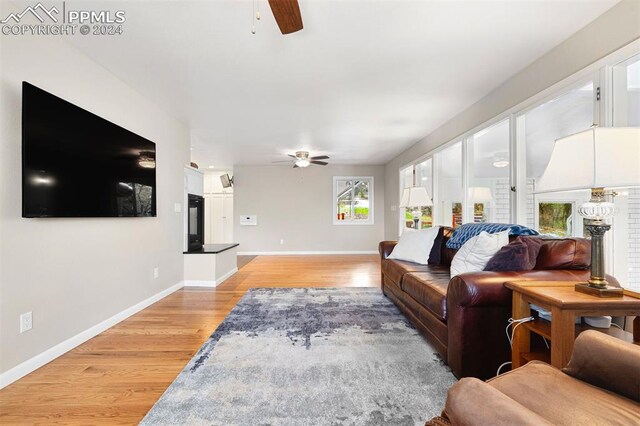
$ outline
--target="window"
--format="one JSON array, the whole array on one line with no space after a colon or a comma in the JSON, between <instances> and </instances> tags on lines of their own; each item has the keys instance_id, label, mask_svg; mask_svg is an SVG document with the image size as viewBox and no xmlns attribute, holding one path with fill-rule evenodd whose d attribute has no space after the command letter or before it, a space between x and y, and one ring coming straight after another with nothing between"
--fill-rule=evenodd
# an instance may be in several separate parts
<instances>
[{"instance_id":1,"label":"window","mask_svg":"<svg viewBox=\"0 0 640 426\"><path fill-rule=\"evenodd\" d=\"M414 167L410 166L400 170L400 185L399 198L398 202L400 202L405 188L410 188L413 184L413 173ZM413 219L410 211L405 208L399 208L399 230L398 235L402 235L403 228L408 227L413 227Z\"/></svg>"},{"instance_id":2,"label":"window","mask_svg":"<svg viewBox=\"0 0 640 426\"><path fill-rule=\"evenodd\" d=\"M425 188L432 201L433 201L433 160L430 158L415 166L416 178L416 186L421 186ZM420 220L418 225L420 229L429 228L433 226L433 210L432 206L423 206L421 209L421 213ZM407 221L411 221L413 227L413 218L409 212L406 217Z\"/></svg>"},{"instance_id":3,"label":"window","mask_svg":"<svg viewBox=\"0 0 640 426\"><path fill-rule=\"evenodd\" d=\"M558 215L566 204L579 205L591 198L589 190L535 195L536 182L544 173L554 148L555 140L590 128L595 121L596 112L594 105L594 82L591 80L578 85L562 94L541 104L517 117L517 149L524 154L518 168L520 179L519 204L526 207L519 210L519 223L536 229L542 233L554 234L568 231L561 231L560 219ZM582 218L577 215L576 209L571 209L571 233L567 236L583 236ZM545 206L541 212L539 205ZM556 219L549 219L555 214ZM539 215L545 213L544 218Z\"/></svg>"},{"instance_id":4,"label":"window","mask_svg":"<svg viewBox=\"0 0 640 426\"><path fill-rule=\"evenodd\" d=\"M459 141L436 154L437 164L437 182L438 190L437 209L439 213L439 223L443 225L456 227L462 224L463 197L462 164L462 141Z\"/></svg>"},{"instance_id":5,"label":"window","mask_svg":"<svg viewBox=\"0 0 640 426\"><path fill-rule=\"evenodd\" d=\"M468 156L467 161L469 173L468 192L468 206L472 210L469 214L469 220L476 222L511 223L510 212L510 148L510 133L509 118L475 133L467 139L467 150Z\"/></svg>"},{"instance_id":6,"label":"window","mask_svg":"<svg viewBox=\"0 0 640 426\"><path fill-rule=\"evenodd\" d=\"M559 202L540 202L538 205L538 230L542 234L559 238L570 237L573 235L573 221L575 209L575 203Z\"/></svg>"},{"instance_id":7,"label":"window","mask_svg":"<svg viewBox=\"0 0 640 426\"><path fill-rule=\"evenodd\" d=\"M615 276L623 286L636 292L640 292L640 187L630 188L615 189L616 196L612 198L617 210L612 223L612 230L605 235L605 249L608 247L613 249L606 251L612 261L611 267L607 271ZM615 127L633 127L640 126L640 53L614 66L613 71L612 121Z\"/></svg>"},{"instance_id":8,"label":"window","mask_svg":"<svg viewBox=\"0 0 640 426\"><path fill-rule=\"evenodd\" d=\"M373 177L333 177L333 223L337 225L373 224Z\"/></svg>"},{"instance_id":9,"label":"window","mask_svg":"<svg viewBox=\"0 0 640 426\"><path fill-rule=\"evenodd\" d=\"M613 123L615 127L634 126L640 126L640 55L637 55L613 67Z\"/></svg>"},{"instance_id":10,"label":"window","mask_svg":"<svg viewBox=\"0 0 640 426\"><path fill-rule=\"evenodd\" d=\"M467 131L419 160L409 167L400 170L400 192L413 184L415 170L415 185L425 185L435 205L430 209L423 209L419 227L427 227L430 223L455 227L465 222L514 222L531 227L546 235L558 237L586 237L582 218L577 212L579 206L590 199L590 190L582 190L535 194L536 185L548 165L556 140L588 129L593 126L640 127L640 43L626 46L606 58L495 117L484 125ZM611 220L612 230L605 234L605 271L612 275L626 288L640 293L640 186L624 188L606 188L608 200L616 205L616 214ZM400 209L399 227L413 226L411 213ZM580 167L577 163L566 167Z\"/></svg>"}]
</instances>

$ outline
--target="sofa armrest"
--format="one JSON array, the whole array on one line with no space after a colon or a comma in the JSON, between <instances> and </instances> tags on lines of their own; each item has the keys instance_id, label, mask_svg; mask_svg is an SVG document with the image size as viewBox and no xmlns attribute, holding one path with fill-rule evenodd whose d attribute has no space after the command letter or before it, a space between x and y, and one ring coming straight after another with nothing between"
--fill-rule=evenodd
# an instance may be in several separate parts
<instances>
[{"instance_id":1,"label":"sofa armrest","mask_svg":"<svg viewBox=\"0 0 640 426\"><path fill-rule=\"evenodd\" d=\"M381 258L381 259L385 259L390 255L393 250L393 248L397 245L397 241L383 241L379 243L379 251Z\"/></svg>"},{"instance_id":2,"label":"sofa armrest","mask_svg":"<svg viewBox=\"0 0 640 426\"><path fill-rule=\"evenodd\" d=\"M492 425L497 426L506 425L549 425L553 424L488 384L475 378L463 378L449 389L444 412L453 425Z\"/></svg>"},{"instance_id":3,"label":"sofa armrest","mask_svg":"<svg viewBox=\"0 0 640 426\"><path fill-rule=\"evenodd\" d=\"M563 370L566 374L596 386L613 392L631 399L640 402L640 346L635 345L594 330L587 330L579 335L575 342L571 359L569 363Z\"/></svg>"}]
</instances>

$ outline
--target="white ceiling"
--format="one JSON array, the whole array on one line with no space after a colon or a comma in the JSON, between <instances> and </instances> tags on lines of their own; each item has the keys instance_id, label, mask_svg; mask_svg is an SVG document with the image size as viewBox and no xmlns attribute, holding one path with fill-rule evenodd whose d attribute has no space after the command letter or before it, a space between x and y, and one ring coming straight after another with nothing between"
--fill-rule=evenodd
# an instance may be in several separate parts
<instances>
[{"instance_id":1,"label":"white ceiling","mask_svg":"<svg viewBox=\"0 0 640 426\"><path fill-rule=\"evenodd\" d=\"M260 0L262 16L255 35L251 35L252 3L247 0L219 1L179 1L109 1L86 3L87 9L126 10L123 36L76 36L71 40L75 46L189 126L192 132L192 158L203 167L224 168L241 164L264 164L283 159L284 154L305 148L315 155L330 154L332 163L383 164L482 97L615 4L616 0L576 1L340 1L299 0L305 28L300 32L282 37L265 0Z\"/></svg>"}]
</instances>

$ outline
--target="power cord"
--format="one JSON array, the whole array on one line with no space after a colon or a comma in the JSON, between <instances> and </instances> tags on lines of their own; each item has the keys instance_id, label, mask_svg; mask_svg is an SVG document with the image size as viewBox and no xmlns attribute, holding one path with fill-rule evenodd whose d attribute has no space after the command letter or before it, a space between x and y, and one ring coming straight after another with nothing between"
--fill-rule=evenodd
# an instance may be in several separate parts
<instances>
[{"instance_id":1,"label":"power cord","mask_svg":"<svg viewBox=\"0 0 640 426\"><path fill-rule=\"evenodd\" d=\"M511 347L513 346L513 336L514 338L516 328L520 325L524 323L533 321L536 319L531 316L518 319L509 318L508 323L505 329L506 335ZM512 362L510 361L504 363L500 365L496 372L496 376L500 375L500 371L507 365L512 364ZM513 327L511 331L511 336L509 333L509 329L513 324Z\"/></svg>"},{"instance_id":2,"label":"power cord","mask_svg":"<svg viewBox=\"0 0 640 426\"><path fill-rule=\"evenodd\" d=\"M507 327L506 327L505 331L506 335L511 347L512 347L513 343L513 336L514 338L516 328L520 325L524 323L534 321L535 319L534 317L531 316L518 319L509 318ZM512 332L511 330L511 335L509 335L509 328L513 325Z\"/></svg>"},{"instance_id":3,"label":"power cord","mask_svg":"<svg viewBox=\"0 0 640 426\"><path fill-rule=\"evenodd\" d=\"M500 372L504 366L508 365L512 363L511 361L507 362L506 362L500 365L497 371L496 376L500 375Z\"/></svg>"}]
</instances>

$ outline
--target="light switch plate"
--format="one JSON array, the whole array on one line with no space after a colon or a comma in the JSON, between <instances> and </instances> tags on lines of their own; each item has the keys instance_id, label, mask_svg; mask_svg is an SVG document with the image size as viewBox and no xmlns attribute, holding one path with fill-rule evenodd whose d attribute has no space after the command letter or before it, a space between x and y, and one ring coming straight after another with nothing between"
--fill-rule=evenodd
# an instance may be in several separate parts
<instances>
[{"instance_id":1,"label":"light switch plate","mask_svg":"<svg viewBox=\"0 0 640 426\"><path fill-rule=\"evenodd\" d=\"M242 215L240 216L240 220L239 222L241 226L257 226L257 215Z\"/></svg>"},{"instance_id":2,"label":"light switch plate","mask_svg":"<svg viewBox=\"0 0 640 426\"><path fill-rule=\"evenodd\" d=\"M182 212L182 204L180 203L174 203L174 212Z\"/></svg>"}]
</instances>

